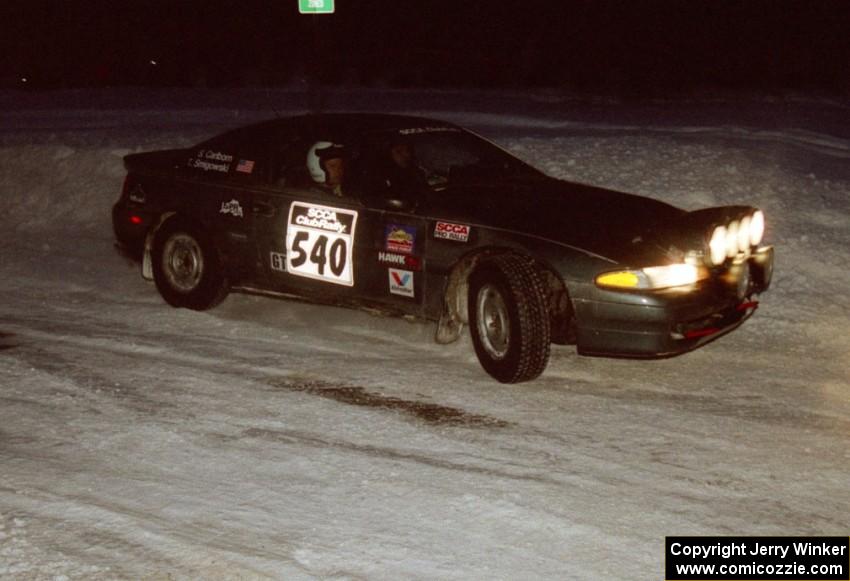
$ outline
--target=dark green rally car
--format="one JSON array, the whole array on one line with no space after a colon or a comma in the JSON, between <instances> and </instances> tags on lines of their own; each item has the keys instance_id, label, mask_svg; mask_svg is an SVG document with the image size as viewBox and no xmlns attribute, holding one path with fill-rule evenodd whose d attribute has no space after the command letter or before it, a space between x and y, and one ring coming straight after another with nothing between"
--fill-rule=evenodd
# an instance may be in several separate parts
<instances>
[{"instance_id":1,"label":"dark green rally car","mask_svg":"<svg viewBox=\"0 0 850 581\"><path fill-rule=\"evenodd\" d=\"M293 295L324 303L373 309L437 321L436 341L449 344L468 324L478 358L486 371L501 382L519 382L537 377L546 368L551 344L575 344L580 354L635 357L663 357L689 351L737 327L757 309L756 296L770 286L774 249L762 246L764 213L748 206L727 206L687 212L653 199L552 179L485 139L452 124L428 119L390 115L324 114L274 120L230 131L190 148L128 155L124 160L128 173L121 196L112 212L118 244L141 260L143 277L152 280L167 303L200 311L217 305L231 289L279 295Z\"/></svg>"}]
</instances>

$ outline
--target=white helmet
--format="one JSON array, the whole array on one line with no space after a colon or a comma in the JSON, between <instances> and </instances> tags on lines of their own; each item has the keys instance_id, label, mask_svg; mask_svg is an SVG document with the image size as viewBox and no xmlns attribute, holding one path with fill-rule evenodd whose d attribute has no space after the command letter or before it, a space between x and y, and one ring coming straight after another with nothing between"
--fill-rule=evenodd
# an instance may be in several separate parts
<instances>
[{"instance_id":1,"label":"white helmet","mask_svg":"<svg viewBox=\"0 0 850 581\"><path fill-rule=\"evenodd\" d=\"M317 183L326 184L327 175L322 164L322 160L334 158L340 158L344 156L344 146L326 141L318 141L309 150L307 156L307 167L312 179Z\"/></svg>"}]
</instances>

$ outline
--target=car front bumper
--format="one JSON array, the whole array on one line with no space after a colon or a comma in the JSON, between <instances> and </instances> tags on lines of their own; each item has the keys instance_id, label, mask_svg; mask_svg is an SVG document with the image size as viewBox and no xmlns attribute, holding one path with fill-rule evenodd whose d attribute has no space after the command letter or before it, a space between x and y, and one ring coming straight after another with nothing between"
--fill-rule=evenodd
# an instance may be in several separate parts
<instances>
[{"instance_id":1,"label":"car front bumper","mask_svg":"<svg viewBox=\"0 0 850 581\"><path fill-rule=\"evenodd\" d=\"M774 257L773 248L767 246L718 276L687 289L671 289L646 293L623 293L596 289L590 298L573 300L576 317L577 350L580 354L645 358L669 357L695 349L735 329L754 313L758 306L754 296L768 289L771 281Z\"/></svg>"}]
</instances>

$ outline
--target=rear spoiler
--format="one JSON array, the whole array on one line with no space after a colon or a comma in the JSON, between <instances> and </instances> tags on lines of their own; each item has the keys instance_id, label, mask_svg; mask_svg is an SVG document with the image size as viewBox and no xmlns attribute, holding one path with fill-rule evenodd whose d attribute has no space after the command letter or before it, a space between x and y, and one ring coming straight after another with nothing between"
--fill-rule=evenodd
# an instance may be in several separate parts
<instances>
[{"instance_id":1,"label":"rear spoiler","mask_svg":"<svg viewBox=\"0 0 850 581\"><path fill-rule=\"evenodd\" d=\"M185 165L189 151L188 149L174 149L170 150L164 150L131 154L124 156L123 160L126 171L159 171L175 169Z\"/></svg>"}]
</instances>

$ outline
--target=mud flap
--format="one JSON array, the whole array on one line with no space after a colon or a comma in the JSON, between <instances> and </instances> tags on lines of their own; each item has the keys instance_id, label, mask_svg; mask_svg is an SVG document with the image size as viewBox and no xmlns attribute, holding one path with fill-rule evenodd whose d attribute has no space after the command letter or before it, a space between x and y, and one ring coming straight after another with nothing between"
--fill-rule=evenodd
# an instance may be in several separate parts
<instances>
[{"instance_id":1,"label":"mud flap","mask_svg":"<svg viewBox=\"0 0 850 581\"><path fill-rule=\"evenodd\" d=\"M435 335L435 341L439 344L449 344L458 340L463 329L463 322L448 312L444 311L438 322L437 329Z\"/></svg>"}]
</instances>

